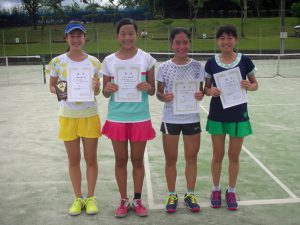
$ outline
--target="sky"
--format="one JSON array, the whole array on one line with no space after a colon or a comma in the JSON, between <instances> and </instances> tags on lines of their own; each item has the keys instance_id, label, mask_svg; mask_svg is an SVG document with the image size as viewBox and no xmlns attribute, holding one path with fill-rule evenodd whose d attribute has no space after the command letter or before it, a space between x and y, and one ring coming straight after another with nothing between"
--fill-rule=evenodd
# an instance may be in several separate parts
<instances>
[{"instance_id":1,"label":"sky","mask_svg":"<svg viewBox=\"0 0 300 225\"><path fill-rule=\"evenodd\" d=\"M21 0L0 0L0 8L9 9L10 9L21 4ZM73 3L73 0L64 0L62 4L63 5L69 5ZM80 3L80 0L75 0L79 5L83 5L83 3ZM101 4L105 3L106 2L108 1L106 0L102 0ZM98 2L100 2L99 0ZM97 3L97 0L96 1Z\"/></svg>"}]
</instances>

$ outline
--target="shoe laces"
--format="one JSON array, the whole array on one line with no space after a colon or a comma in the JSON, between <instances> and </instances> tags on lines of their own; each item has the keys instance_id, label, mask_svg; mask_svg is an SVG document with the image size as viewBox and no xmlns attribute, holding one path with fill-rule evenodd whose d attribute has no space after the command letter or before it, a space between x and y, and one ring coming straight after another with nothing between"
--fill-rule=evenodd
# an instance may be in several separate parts
<instances>
[{"instance_id":1,"label":"shoe laces","mask_svg":"<svg viewBox=\"0 0 300 225\"><path fill-rule=\"evenodd\" d=\"M238 200L239 202L240 199L238 195L236 193L232 192L228 192L227 194L228 198L227 196L228 201L232 204L237 202L235 201Z\"/></svg>"},{"instance_id":2,"label":"shoe laces","mask_svg":"<svg viewBox=\"0 0 300 225\"><path fill-rule=\"evenodd\" d=\"M90 202L96 203L96 197L94 196L90 196L92 197L89 197L85 199L85 203L86 205Z\"/></svg>"},{"instance_id":3,"label":"shoe laces","mask_svg":"<svg viewBox=\"0 0 300 225\"><path fill-rule=\"evenodd\" d=\"M128 201L128 199L121 199L119 208L122 209L127 208L127 204L126 204Z\"/></svg>"},{"instance_id":4,"label":"shoe laces","mask_svg":"<svg viewBox=\"0 0 300 225\"><path fill-rule=\"evenodd\" d=\"M168 196L167 199L168 204L175 204L175 201L179 199L178 198L176 195L172 194Z\"/></svg>"},{"instance_id":5,"label":"shoe laces","mask_svg":"<svg viewBox=\"0 0 300 225\"><path fill-rule=\"evenodd\" d=\"M79 198L74 199L76 200L74 201L72 206L75 207L77 203L78 204L79 203L84 206L85 205L85 201L81 198L77 197Z\"/></svg>"},{"instance_id":6,"label":"shoe laces","mask_svg":"<svg viewBox=\"0 0 300 225\"><path fill-rule=\"evenodd\" d=\"M213 190L212 195L213 200L218 201L220 198L220 192L218 191L214 191Z\"/></svg>"},{"instance_id":7,"label":"shoe laces","mask_svg":"<svg viewBox=\"0 0 300 225\"><path fill-rule=\"evenodd\" d=\"M142 208L145 209L144 205L142 203L141 199L135 199L134 202L135 202L135 206L138 208Z\"/></svg>"},{"instance_id":8,"label":"shoe laces","mask_svg":"<svg viewBox=\"0 0 300 225\"><path fill-rule=\"evenodd\" d=\"M189 194L184 198L189 198L193 204L197 204L197 200L195 195L193 194Z\"/></svg>"}]
</instances>

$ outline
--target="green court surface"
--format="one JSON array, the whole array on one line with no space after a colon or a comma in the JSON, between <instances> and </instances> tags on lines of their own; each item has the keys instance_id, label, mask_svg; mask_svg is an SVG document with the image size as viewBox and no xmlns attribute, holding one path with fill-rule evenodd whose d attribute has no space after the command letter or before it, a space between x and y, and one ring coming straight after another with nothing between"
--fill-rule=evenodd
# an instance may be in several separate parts
<instances>
[{"instance_id":1,"label":"green court surface","mask_svg":"<svg viewBox=\"0 0 300 225\"><path fill-rule=\"evenodd\" d=\"M202 127L201 148L198 157L198 175L196 191L202 210L197 215L190 212L182 205L183 195L186 190L184 171L183 145L181 140L179 150L177 188L180 198L178 213L169 215L165 213L163 204L166 193L166 184L164 174L164 157L159 129L163 104L154 97L150 97L150 106L152 121L158 136L152 141L148 142L145 157L145 166L146 174L143 191L144 202L149 208L149 217L139 218L132 211L125 219L116 219L113 212L119 201L119 195L114 175L114 157L111 142L105 137L100 137L98 149L99 176L96 188L96 194L100 209L99 215L90 216L83 213L76 217L69 216L67 211L74 198L68 174L67 157L63 143L57 139L58 127L58 107L56 96L49 93L48 84L42 84L41 67L13 67L0 67L0 187L2 195L0 203L0 225L65 225L88 224L107 225L120 224L129 225L207 224L248 224L263 225L300 224L300 181L299 177L300 165L300 79L295 77L290 79L277 76L273 78L258 78L259 88L258 92L249 92L249 111L254 134L246 137L240 159L240 172L238 181L237 192L240 198L238 212L229 212L224 205L219 209L209 208L209 198L212 185L210 173L211 144L210 137L205 130L206 117L210 98L205 96L200 109ZM97 97L101 119L104 124L107 111L107 100L101 95ZM221 185L224 193L227 186L227 173L228 157L224 157ZM131 165L129 161L128 166L128 196L132 199L133 191L131 173ZM83 192L86 194L85 164L82 158ZM259 73L264 73L263 68L259 67ZM11 78L17 73L18 77ZM32 82L24 82L28 79Z\"/></svg>"}]
</instances>

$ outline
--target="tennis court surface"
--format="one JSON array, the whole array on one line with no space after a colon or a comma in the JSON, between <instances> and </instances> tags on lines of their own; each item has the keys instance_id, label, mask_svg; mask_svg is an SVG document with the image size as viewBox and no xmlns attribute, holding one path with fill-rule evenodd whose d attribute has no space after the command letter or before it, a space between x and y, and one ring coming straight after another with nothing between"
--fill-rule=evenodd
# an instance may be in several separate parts
<instances>
[{"instance_id":1,"label":"tennis court surface","mask_svg":"<svg viewBox=\"0 0 300 225\"><path fill-rule=\"evenodd\" d=\"M164 174L164 157L159 129L163 104L154 97L149 98L152 120L158 136L148 144L145 159L146 174L143 191L144 202L149 208L149 217L139 219L132 211L125 219L115 219L114 214L115 208L120 200L114 175L114 157L111 142L105 137L100 137L98 149L99 175L96 191L100 212L93 217L83 213L76 217L68 216L68 208L74 199L68 174L67 157L63 143L57 139L58 127L58 106L56 97L48 92L48 84L42 84L42 66L18 66L0 67L0 179L2 198L0 202L0 225L42 225L95 224L107 225L120 224L129 225L152 224L252 224L263 225L300 224L300 181L299 177L300 165L300 81L299 74L299 61L286 70L296 76L276 76L272 78L260 78L267 74L273 66L257 65L259 72L258 76L259 88L258 92L249 92L249 112L253 128L254 134L246 138L240 159L240 171L237 192L240 197L238 212L230 212L224 207L212 210L209 206L209 198L212 185L210 173L211 143L209 135L204 131L210 98L205 96L200 109L202 128L201 147L198 159L198 175L196 191L201 208L201 213L191 214L183 205L183 195L186 190L184 174L183 143L180 141L180 154L178 164L177 192L180 198L180 204L177 214L165 214L163 204L166 193L166 184ZM97 97L102 123L106 120L107 100L101 95ZM221 185L224 194L227 185L227 156L224 157ZM133 194L130 163L128 163L128 192L131 199ZM82 159L83 192L86 193L85 165Z\"/></svg>"}]
</instances>

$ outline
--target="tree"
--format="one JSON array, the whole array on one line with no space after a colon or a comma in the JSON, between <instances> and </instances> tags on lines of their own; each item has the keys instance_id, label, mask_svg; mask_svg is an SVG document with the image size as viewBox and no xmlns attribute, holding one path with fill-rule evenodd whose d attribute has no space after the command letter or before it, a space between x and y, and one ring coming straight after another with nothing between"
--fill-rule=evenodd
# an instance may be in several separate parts
<instances>
[{"instance_id":1,"label":"tree","mask_svg":"<svg viewBox=\"0 0 300 225\"><path fill-rule=\"evenodd\" d=\"M231 1L235 2L240 5L241 13L241 37L245 37L244 30L244 24L246 20L247 16L247 0L233 0Z\"/></svg>"},{"instance_id":2,"label":"tree","mask_svg":"<svg viewBox=\"0 0 300 225\"><path fill-rule=\"evenodd\" d=\"M92 20L93 25L95 21L95 19L97 16L97 9L100 8L100 4L99 4L102 0L79 0L82 2L86 4L87 4L86 8L84 8L91 11L91 14L87 15L88 18L89 16ZM100 2L98 3L97 3L98 1Z\"/></svg>"},{"instance_id":3,"label":"tree","mask_svg":"<svg viewBox=\"0 0 300 225\"><path fill-rule=\"evenodd\" d=\"M291 10L294 16L298 18L299 21L300 17L300 1L298 2L294 2L291 7Z\"/></svg>"},{"instance_id":4,"label":"tree","mask_svg":"<svg viewBox=\"0 0 300 225\"><path fill-rule=\"evenodd\" d=\"M188 2L190 14L190 20L196 20L197 18L197 16L199 9L203 7L204 3L207 0L187 0Z\"/></svg>"},{"instance_id":5,"label":"tree","mask_svg":"<svg viewBox=\"0 0 300 225\"><path fill-rule=\"evenodd\" d=\"M113 24L116 24L117 20L117 16L119 12L119 9L122 5L124 8L125 3L126 5L126 0L117 0L115 4L115 1L113 0L108 0L109 2L108 8L113 10Z\"/></svg>"},{"instance_id":6,"label":"tree","mask_svg":"<svg viewBox=\"0 0 300 225\"><path fill-rule=\"evenodd\" d=\"M37 16L38 11L42 6L42 0L22 0L22 3L29 16L31 19L33 25L33 29L36 30L37 28Z\"/></svg>"},{"instance_id":7,"label":"tree","mask_svg":"<svg viewBox=\"0 0 300 225\"><path fill-rule=\"evenodd\" d=\"M261 0L254 0L252 1L253 3L253 8L255 9L257 17L261 18L259 17L261 17L260 12L260 4Z\"/></svg>"},{"instance_id":8,"label":"tree","mask_svg":"<svg viewBox=\"0 0 300 225\"><path fill-rule=\"evenodd\" d=\"M44 6L49 7L52 12L53 18L56 25L57 23L59 18L63 17L64 13L63 9L62 8L62 2L65 0L44 0Z\"/></svg>"},{"instance_id":9,"label":"tree","mask_svg":"<svg viewBox=\"0 0 300 225\"><path fill-rule=\"evenodd\" d=\"M97 33L95 27L95 19L97 16L97 9L101 7L100 6L97 2L98 0L80 0L84 2L83 3L87 4L86 10L87 9L91 11L91 14L90 14L86 16L92 18L93 27L94 33L94 40L97 40ZM101 0L99 0L99 2L103 1Z\"/></svg>"}]
</instances>

